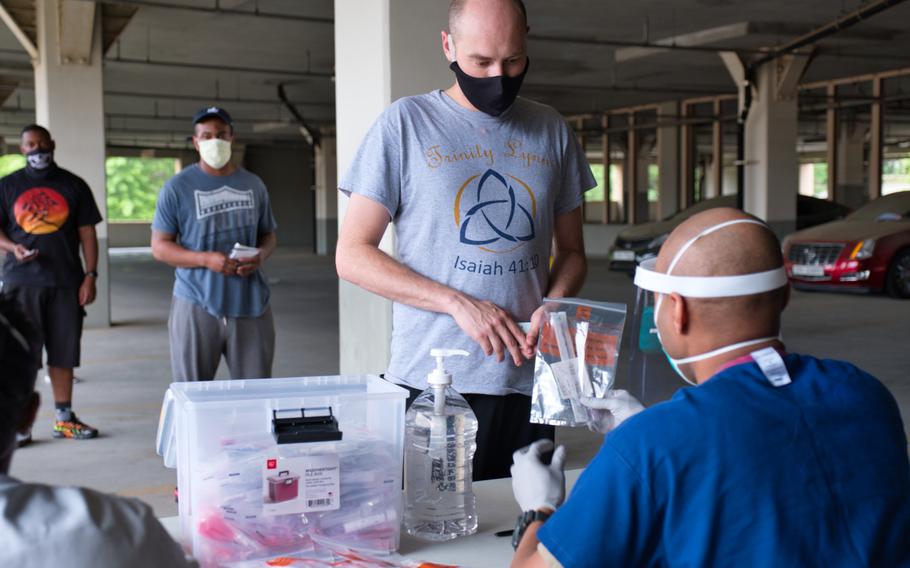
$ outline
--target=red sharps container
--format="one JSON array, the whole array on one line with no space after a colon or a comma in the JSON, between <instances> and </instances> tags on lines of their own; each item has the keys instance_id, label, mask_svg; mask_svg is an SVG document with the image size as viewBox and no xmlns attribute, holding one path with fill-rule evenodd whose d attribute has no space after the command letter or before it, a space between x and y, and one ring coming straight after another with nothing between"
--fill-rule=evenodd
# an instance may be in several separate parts
<instances>
[{"instance_id":1,"label":"red sharps container","mask_svg":"<svg viewBox=\"0 0 910 568\"><path fill-rule=\"evenodd\" d=\"M276 503L292 500L297 498L299 493L299 475L291 475L290 471L284 470L277 475L268 477L269 489L269 498L271 502Z\"/></svg>"}]
</instances>

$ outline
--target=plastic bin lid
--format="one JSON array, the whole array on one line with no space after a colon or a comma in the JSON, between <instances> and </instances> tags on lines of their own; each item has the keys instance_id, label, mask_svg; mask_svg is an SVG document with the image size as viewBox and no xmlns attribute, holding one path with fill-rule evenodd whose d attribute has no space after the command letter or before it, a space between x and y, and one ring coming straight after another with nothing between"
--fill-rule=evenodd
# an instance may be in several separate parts
<instances>
[{"instance_id":1,"label":"plastic bin lid","mask_svg":"<svg viewBox=\"0 0 910 568\"><path fill-rule=\"evenodd\" d=\"M287 378L213 381L177 382L170 384L170 390L175 398L184 404L195 405L201 404L232 405L239 401L245 401L307 396L326 396L406 399L408 395L406 390L375 375L338 375L332 376L297 377Z\"/></svg>"},{"instance_id":2,"label":"plastic bin lid","mask_svg":"<svg viewBox=\"0 0 910 568\"><path fill-rule=\"evenodd\" d=\"M171 384L163 399L156 439L156 451L163 459L165 467L177 468L176 441L176 407L178 398L188 404L231 404L241 400L270 399L283 396L320 395L352 396L377 398L406 399L409 394L406 390L375 375L340 375L329 376L223 381L177 382Z\"/></svg>"}]
</instances>

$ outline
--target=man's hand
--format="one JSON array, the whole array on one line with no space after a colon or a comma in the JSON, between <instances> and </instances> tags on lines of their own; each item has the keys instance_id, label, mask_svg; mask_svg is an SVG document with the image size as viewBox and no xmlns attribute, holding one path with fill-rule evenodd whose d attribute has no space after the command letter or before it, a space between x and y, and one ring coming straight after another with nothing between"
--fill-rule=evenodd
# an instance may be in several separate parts
<instances>
[{"instance_id":1,"label":"man's hand","mask_svg":"<svg viewBox=\"0 0 910 568\"><path fill-rule=\"evenodd\" d=\"M607 392L603 398L589 397L580 398L581 404L591 410L592 419L587 426L591 431L606 434L630 417L644 410L643 405L625 390L615 390Z\"/></svg>"},{"instance_id":2,"label":"man's hand","mask_svg":"<svg viewBox=\"0 0 910 568\"><path fill-rule=\"evenodd\" d=\"M15 244L12 250L15 257L19 263L25 263L33 261L38 257L38 253L37 249L32 250L27 248L21 244Z\"/></svg>"},{"instance_id":3,"label":"man's hand","mask_svg":"<svg viewBox=\"0 0 910 568\"><path fill-rule=\"evenodd\" d=\"M530 319L530 327L523 343L522 351L526 358L530 359L534 356L536 349L540 332L541 332L547 312L542 304L540 307L535 310Z\"/></svg>"},{"instance_id":4,"label":"man's hand","mask_svg":"<svg viewBox=\"0 0 910 568\"><path fill-rule=\"evenodd\" d=\"M219 252L207 252L205 259L205 267L214 272L226 275L236 275L238 272L238 260L230 259L226 254Z\"/></svg>"},{"instance_id":5,"label":"man's hand","mask_svg":"<svg viewBox=\"0 0 910 568\"><path fill-rule=\"evenodd\" d=\"M95 278L89 275L86 275L79 289L78 297L80 306L86 306L94 302L96 295L96 287Z\"/></svg>"},{"instance_id":6,"label":"man's hand","mask_svg":"<svg viewBox=\"0 0 910 568\"><path fill-rule=\"evenodd\" d=\"M248 276L254 273L261 266L262 260L262 256L260 252L254 256L240 260L237 260L237 274L242 277Z\"/></svg>"},{"instance_id":7,"label":"man's hand","mask_svg":"<svg viewBox=\"0 0 910 568\"><path fill-rule=\"evenodd\" d=\"M513 454L513 465L511 469L513 492L522 511L546 509L556 510L565 499L565 484L564 463L566 454L565 447L561 445L555 449L549 466L541 462L541 455L553 448L554 443L546 438L532 443L525 453L520 449Z\"/></svg>"},{"instance_id":8,"label":"man's hand","mask_svg":"<svg viewBox=\"0 0 910 568\"><path fill-rule=\"evenodd\" d=\"M516 366L520 366L523 361L522 353L525 335L510 315L501 308L490 302L476 300L463 296L456 301L455 308L450 312L455 321L464 332L480 345L486 355L496 354L497 360L503 362L506 350L510 353Z\"/></svg>"}]
</instances>

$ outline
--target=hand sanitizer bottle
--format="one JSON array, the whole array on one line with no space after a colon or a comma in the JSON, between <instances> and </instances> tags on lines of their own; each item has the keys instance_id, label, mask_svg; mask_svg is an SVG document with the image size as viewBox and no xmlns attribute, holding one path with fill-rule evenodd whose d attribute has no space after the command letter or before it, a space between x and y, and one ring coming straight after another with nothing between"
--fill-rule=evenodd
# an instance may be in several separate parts
<instances>
[{"instance_id":1,"label":"hand sanitizer bottle","mask_svg":"<svg viewBox=\"0 0 910 568\"><path fill-rule=\"evenodd\" d=\"M406 415L405 446L405 504L404 525L407 533L421 539L431 541L446 541L477 532L478 522L472 485L472 462L476 446L477 419L466 400L451 387L452 377L444 368L444 358L451 355L468 356L467 351L450 349L432 349L430 355L436 359L436 368L428 376L428 388L413 401Z\"/></svg>"}]
</instances>

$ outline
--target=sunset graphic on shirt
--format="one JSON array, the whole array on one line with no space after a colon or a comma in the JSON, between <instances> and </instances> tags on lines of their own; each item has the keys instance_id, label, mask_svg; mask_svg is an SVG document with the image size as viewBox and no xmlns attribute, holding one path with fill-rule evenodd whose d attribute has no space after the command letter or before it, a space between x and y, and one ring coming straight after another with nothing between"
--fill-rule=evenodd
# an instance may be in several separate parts
<instances>
[{"instance_id":1,"label":"sunset graphic on shirt","mask_svg":"<svg viewBox=\"0 0 910 568\"><path fill-rule=\"evenodd\" d=\"M66 200L56 190L45 187L36 187L23 192L16 200L13 212L19 226L27 233L41 235L57 232L64 225L69 215L69 207Z\"/></svg>"}]
</instances>

